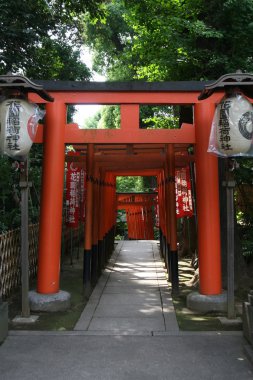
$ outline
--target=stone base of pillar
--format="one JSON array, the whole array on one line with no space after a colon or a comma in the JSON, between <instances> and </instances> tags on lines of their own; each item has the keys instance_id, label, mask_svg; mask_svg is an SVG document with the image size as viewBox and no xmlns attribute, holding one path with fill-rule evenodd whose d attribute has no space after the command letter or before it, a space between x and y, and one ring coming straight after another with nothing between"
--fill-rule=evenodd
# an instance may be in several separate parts
<instances>
[{"instance_id":1,"label":"stone base of pillar","mask_svg":"<svg viewBox=\"0 0 253 380\"><path fill-rule=\"evenodd\" d=\"M226 312L227 310L227 293L225 292L221 293L223 294L215 295L203 295L196 291L191 293L187 296L187 307L192 310L195 311L202 313L213 312L213 311L218 312Z\"/></svg>"},{"instance_id":2,"label":"stone base of pillar","mask_svg":"<svg viewBox=\"0 0 253 380\"><path fill-rule=\"evenodd\" d=\"M38 293L35 291L30 291L29 293L29 297L30 307L31 311L46 312L52 312L63 311L67 310L70 306L70 301L71 297L70 293L61 290L57 293L51 294L44 294Z\"/></svg>"},{"instance_id":3,"label":"stone base of pillar","mask_svg":"<svg viewBox=\"0 0 253 380\"><path fill-rule=\"evenodd\" d=\"M12 323L17 324L34 324L39 318L40 317L35 315L31 315L28 317L24 317L21 315L17 315L13 320L12 318Z\"/></svg>"},{"instance_id":4,"label":"stone base of pillar","mask_svg":"<svg viewBox=\"0 0 253 380\"><path fill-rule=\"evenodd\" d=\"M4 341L8 334L8 306L7 302L1 302L0 305L0 344Z\"/></svg>"}]
</instances>

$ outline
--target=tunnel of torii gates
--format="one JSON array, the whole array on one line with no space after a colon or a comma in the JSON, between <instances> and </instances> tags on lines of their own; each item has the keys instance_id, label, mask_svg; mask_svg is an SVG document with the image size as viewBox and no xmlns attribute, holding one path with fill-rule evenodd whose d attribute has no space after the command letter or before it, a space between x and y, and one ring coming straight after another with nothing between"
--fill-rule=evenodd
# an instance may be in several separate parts
<instances>
[{"instance_id":1,"label":"tunnel of torii gates","mask_svg":"<svg viewBox=\"0 0 253 380\"><path fill-rule=\"evenodd\" d=\"M45 103L46 113L44 126L40 125L37 132L35 142L44 144L41 209L40 219L38 265L37 292L41 294L51 294L59 292L63 198L64 189L65 145L70 143L81 154L79 161L85 168L87 178L84 232L84 288L88 289L95 282L109 255L113 248L117 209L124 203L124 198L119 199L117 205L116 184L116 176L156 176L158 187L159 226L162 239L161 249L168 271L171 275L172 289L176 290L178 286L177 236L175 194L175 168L187 166L190 161L194 161L196 181L196 198L198 221L198 248L200 283L200 293L204 295L216 295L222 292L221 281L220 222L219 211L218 166L217 158L207 152L210 130L216 104L224 96L222 92L214 94L206 101L199 101L198 97L206 82L162 82L158 83L126 82L97 83L53 81L36 81L54 98L54 102L46 102L35 94L30 94L29 99L36 103ZM120 129L100 130L79 129L78 124L67 124L66 109L70 104L79 105L83 104L120 105L121 121ZM139 129L139 111L140 105L191 105L194 109L194 124L182 123L181 128L168 130L164 129ZM130 211L137 206L128 201L123 206ZM188 148L194 146L194 154L189 155Z\"/></svg>"}]
</instances>

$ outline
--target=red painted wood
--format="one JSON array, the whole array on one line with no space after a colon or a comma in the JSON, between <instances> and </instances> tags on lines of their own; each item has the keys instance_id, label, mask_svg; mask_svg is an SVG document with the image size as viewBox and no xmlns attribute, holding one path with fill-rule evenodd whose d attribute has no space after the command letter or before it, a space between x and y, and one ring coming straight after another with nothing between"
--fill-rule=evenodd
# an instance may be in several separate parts
<instances>
[{"instance_id":1,"label":"red painted wood","mask_svg":"<svg viewBox=\"0 0 253 380\"><path fill-rule=\"evenodd\" d=\"M65 119L66 106L61 103L56 102L52 103L48 103L46 107L46 118L45 137L43 167L42 188L39 241L38 271L37 292L45 294L51 294L59 291L60 260L61 250L62 214L62 207L64 179L64 170L65 152L64 139L61 130L61 126Z\"/></svg>"},{"instance_id":2,"label":"red painted wood","mask_svg":"<svg viewBox=\"0 0 253 380\"><path fill-rule=\"evenodd\" d=\"M220 226L219 203L218 170L218 162L217 157L207 152L210 130L215 108L215 105L207 102L203 102L195 107L196 129L196 136L197 140L196 147L196 185L197 199L198 221L198 250L199 262L200 284L200 292L205 295L213 295L221 293L221 267L220 244Z\"/></svg>"},{"instance_id":3,"label":"red painted wood","mask_svg":"<svg viewBox=\"0 0 253 380\"><path fill-rule=\"evenodd\" d=\"M65 131L65 143L72 144L84 144L86 143L103 144L111 143L116 144L142 144L146 143L150 144L159 143L182 143L195 144L195 133L194 126L190 124L183 124L180 129L164 130L166 129L147 129L139 129L133 128L135 133L129 133L131 128L115 129L106 129L108 130L98 129L91 130L85 129L79 129L77 124L70 124L66 125L62 125L62 131ZM35 139L35 143L43 143L43 126L39 125Z\"/></svg>"}]
</instances>

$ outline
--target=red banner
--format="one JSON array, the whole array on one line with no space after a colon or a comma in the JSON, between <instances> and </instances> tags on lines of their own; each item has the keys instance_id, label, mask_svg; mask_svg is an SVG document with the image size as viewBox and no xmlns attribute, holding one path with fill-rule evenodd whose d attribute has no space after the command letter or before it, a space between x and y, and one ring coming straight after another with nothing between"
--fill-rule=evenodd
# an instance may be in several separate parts
<instances>
[{"instance_id":1,"label":"red banner","mask_svg":"<svg viewBox=\"0 0 253 380\"><path fill-rule=\"evenodd\" d=\"M159 210L158 194L158 190L156 189L155 188L155 192L157 192L157 196L155 198L156 203L155 204L155 227L159 227L160 225Z\"/></svg>"},{"instance_id":2,"label":"red banner","mask_svg":"<svg viewBox=\"0 0 253 380\"><path fill-rule=\"evenodd\" d=\"M81 170L74 161L69 161L71 162L67 162L66 186L66 225L73 228L78 226L80 206L80 186ZM79 154L74 152L69 152L67 156L75 156Z\"/></svg>"},{"instance_id":3,"label":"red banner","mask_svg":"<svg viewBox=\"0 0 253 380\"><path fill-rule=\"evenodd\" d=\"M85 209L86 191L86 173L84 169L82 168L81 167L80 176L80 213L79 217L81 222L84 222L85 218Z\"/></svg>"},{"instance_id":4,"label":"red banner","mask_svg":"<svg viewBox=\"0 0 253 380\"><path fill-rule=\"evenodd\" d=\"M192 197L189 167L185 167L175 171L175 178L176 200L176 214L178 218L184 217L187 216L193 216Z\"/></svg>"}]
</instances>

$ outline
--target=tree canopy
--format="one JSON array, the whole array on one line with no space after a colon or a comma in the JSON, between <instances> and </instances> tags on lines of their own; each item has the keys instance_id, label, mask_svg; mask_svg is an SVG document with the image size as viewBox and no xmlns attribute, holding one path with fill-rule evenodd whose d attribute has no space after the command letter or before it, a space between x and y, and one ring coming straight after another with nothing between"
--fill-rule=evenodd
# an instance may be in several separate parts
<instances>
[{"instance_id":1,"label":"tree canopy","mask_svg":"<svg viewBox=\"0 0 253 380\"><path fill-rule=\"evenodd\" d=\"M251 39L253 24L253 4L251 0L228 0L224 1L214 0L210 1L204 0L142 0L136 1L113 0L105 3L105 18L93 20L87 14L85 18L84 40L94 51L94 67L102 73L107 73L108 78L113 80L128 79L138 79L150 81L177 80L190 80L215 79L226 72L234 72L239 68L246 71L253 71Z\"/></svg>"},{"instance_id":2,"label":"tree canopy","mask_svg":"<svg viewBox=\"0 0 253 380\"><path fill-rule=\"evenodd\" d=\"M82 45L80 17L82 13L88 12L93 17L102 17L103 13L102 0L7 0L0 0L1 11L0 16L0 75L8 72L17 73L22 73L32 79L87 80L91 78L91 73L87 66L82 62L80 53ZM19 171L13 168L13 161L7 157L0 157L0 232L20 226L20 197L18 184L19 178ZM30 165L29 178L33 185L30 191L29 203L30 209L30 221L37 222L38 218L39 198L39 191L41 174L42 146L34 145L30 153ZM70 110L67 114L72 114L74 110Z\"/></svg>"},{"instance_id":3,"label":"tree canopy","mask_svg":"<svg viewBox=\"0 0 253 380\"><path fill-rule=\"evenodd\" d=\"M85 80L90 78L91 74L86 65L81 62L80 57L80 50L81 44L79 16L81 12L88 12L93 17L97 17L102 13L101 0L81 0L77 1L67 0L10 0L8 1L0 0L0 26L1 30L0 41L0 74L5 74L10 71L15 73L20 71L29 77L36 79L81 79Z\"/></svg>"}]
</instances>

